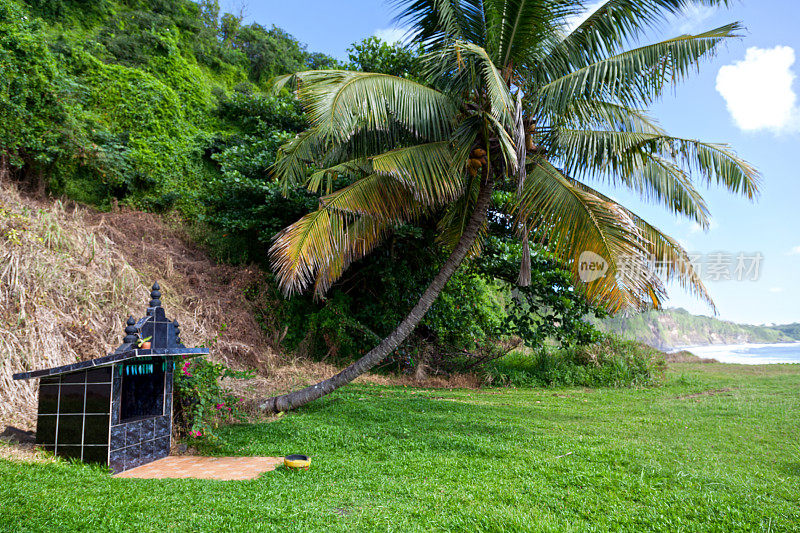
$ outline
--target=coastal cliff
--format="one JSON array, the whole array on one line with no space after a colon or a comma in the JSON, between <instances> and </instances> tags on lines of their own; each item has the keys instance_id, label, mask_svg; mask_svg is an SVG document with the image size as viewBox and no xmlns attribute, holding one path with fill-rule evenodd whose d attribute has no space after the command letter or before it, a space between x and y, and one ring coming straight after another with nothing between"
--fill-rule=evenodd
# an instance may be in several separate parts
<instances>
[{"instance_id":1,"label":"coastal cliff","mask_svg":"<svg viewBox=\"0 0 800 533\"><path fill-rule=\"evenodd\" d=\"M780 330L781 326L772 327L743 324L720 320L712 317L693 315L683 309L668 309L657 311L650 311L627 317L615 317L596 321L598 328L606 332L615 333L625 338L636 340L662 350L666 350L686 346L725 344L770 343L791 342L795 340L786 332Z\"/></svg>"}]
</instances>

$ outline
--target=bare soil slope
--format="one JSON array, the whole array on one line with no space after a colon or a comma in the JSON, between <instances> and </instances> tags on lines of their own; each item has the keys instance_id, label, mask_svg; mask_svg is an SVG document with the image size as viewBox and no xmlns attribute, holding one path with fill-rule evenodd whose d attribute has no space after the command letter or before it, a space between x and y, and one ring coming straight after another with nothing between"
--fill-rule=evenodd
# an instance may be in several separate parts
<instances>
[{"instance_id":1,"label":"bare soil slope","mask_svg":"<svg viewBox=\"0 0 800 533\"><path fill-rule=\"evenodd\" d=\"M246 290L264 282L258 268L218 265L192 244L178 221L125 209L104 213L74 204L22 195L14 185L0 183L0 428L6 423L29 429L34 426L37 381L12 381L13 373L94 358L108 353L121 343L125 319L130 315L141 317L149 300L149 288L156 279L161 285L167 316L179 319L185 344L211 346L214 359L222 360L234 367L256 369L260 377L253 384L253 395L282 392L331 374L335 369L330 366L291 360L279 354L275 335L261 328L254 318L257 305L260 313L269 313L268 303L249 301L245 296Z\"/></svg>"}]
</instances>

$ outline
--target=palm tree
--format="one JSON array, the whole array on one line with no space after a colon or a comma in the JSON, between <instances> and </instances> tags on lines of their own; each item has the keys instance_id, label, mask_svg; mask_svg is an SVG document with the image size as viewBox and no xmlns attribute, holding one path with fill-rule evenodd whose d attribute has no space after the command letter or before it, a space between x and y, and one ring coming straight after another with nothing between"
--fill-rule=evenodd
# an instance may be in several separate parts
<instances>
[{"instance_id":1,"label":"palm tree","mask_svg":"<svg viewBox=\"0 0 800 533\"><path fill-rule=\"evenodd\" d=\"M425 46L426 85L383 74L340 71L309 71L275 79L275 88L293 85L312 126L283 147L273 172L286 187L304 186L321 194L319 208L279 233L271 249L271 261L281 289L288 296L310 288L321 297L354 261L368 254L399 224L423 217L438 217L440 243L451 253L432 282L399 326L367 354L331 378L301 390L265 400L262 409L281 412L311 402L367 372L400 345L415 328L459 265L471 254L479 253L488 213L507 219L526 245L529 238L540 239L578 276L580 253L591 251L608 261L608 274L584 285L587 297L611 310L659 306L665 295L663 280L672 280L714 305L681 245L628 209L591 187L602 182L627 189L707 228L710 212L694 185L714 183L753 199L757 192L758 173L726 146L670 136L644 111L669 86L678 82L741 27L734 23L697 35L684 35L658 43L630 48L642 32L693 4L727 4L726 0L608 0L587 17L579 0L401 0L400 22L412 26L415 40ZM492 203L493 189L509 190L511 200ZM519 281L524 285L530 273L524 252ZM349 185L333 192L334 179L348 179Z\"/></svg>"}]
</instances>

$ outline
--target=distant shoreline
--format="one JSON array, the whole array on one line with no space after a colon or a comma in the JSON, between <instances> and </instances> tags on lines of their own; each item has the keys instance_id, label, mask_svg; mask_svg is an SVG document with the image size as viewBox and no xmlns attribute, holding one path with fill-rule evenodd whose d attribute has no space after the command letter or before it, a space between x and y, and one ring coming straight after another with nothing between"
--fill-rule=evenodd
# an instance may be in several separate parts
<instances>
[{"instance_id":1,"label":"distant shoreline","mask_svg":"<svg viewBox=\"0 0 800 533\"><path fill-rule=\"evenodd\" d=\"M694 315L683 309L652 310L628 316L618 316L594 321L601 330L639 341L666 352L689 349L695 349L699 346L720 345L728 346L740 343L782 343L791 344L800 341L800 323L796 323L771 326L758 326L750 324L741 324L701 315Z\"/></svg>"},{"instance_id":2,"label":"distant shoreline","mask_svg":"<svg viewBox=\"0 0 800 533\"><path fill-rule=\"evenodd\" d=\"M781 342L777 343L714 344L706 345L697 345L674 349L667 352L668 355L685 353L695 356L700 359L715 360L722 363L754 365L763 364L800 364L800 342Z\"/></svg>"},{"instance_id":3,"label":"distant shoreline","mask_svg":"<svg viewBox=\"0 0 800 533\"><path fill-rule=\"evenodd\" d=\"M773 346L780 347L784 347L788 345L798 345L800 348L800 341L791 340L793 341L782 341L774 343L743 343L727 344L719 343L701 344L672 347L668 349L661 349L666 353L674 353L682 351L690 351L694 348L723 347L741 347L745 346L752 347L768 347Z\"/></svg>"}]
</instances>

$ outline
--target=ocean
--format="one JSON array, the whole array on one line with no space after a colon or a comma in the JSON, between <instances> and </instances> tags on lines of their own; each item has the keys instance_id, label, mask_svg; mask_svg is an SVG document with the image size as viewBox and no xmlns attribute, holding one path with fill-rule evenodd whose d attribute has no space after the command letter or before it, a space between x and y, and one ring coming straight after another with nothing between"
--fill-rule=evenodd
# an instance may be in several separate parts
<instances>
[{"instance_id":1,"label":"ocean","mask_svg":"<svg viewBox=\"0 0 800 533\"><path fill-rule=\"evenodd\" d=\"M702 358L712 358L724 363L731 363L755 365L760 364L795 363L800 363L800 342L795 343L761 344L690 346L672 350L675 351L686 350Z\"/></svg>"}]
</instances>

